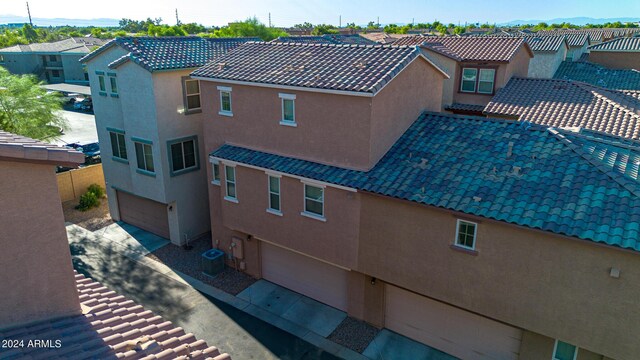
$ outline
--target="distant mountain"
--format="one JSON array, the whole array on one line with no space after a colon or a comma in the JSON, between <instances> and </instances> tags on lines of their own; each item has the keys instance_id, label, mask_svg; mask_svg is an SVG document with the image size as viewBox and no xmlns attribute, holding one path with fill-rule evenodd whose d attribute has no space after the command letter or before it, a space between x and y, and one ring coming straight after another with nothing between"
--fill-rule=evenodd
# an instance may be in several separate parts
<instances>
[{"instance_id":1,"label":"distant mountain","mask_svg":"<svg viewBox=\"0 0 640 360\"><path fill-rule=\"evenodd\" d=\"M569 23L576 25L597 24L603 24L608 22L612 23L618 21L623 23L630 22L639 22L640 18L624 17L626 18L601 18L579 17L572 18L558 18L546 20L515 20L497 25L504 26L512 26L524 24L537 24L541 22L544 22L548 24L558 24L564 22Z\"/></svg>"},{"instance_id":2,"label":"distant mountain","mask_svg":"<svg viewBox=\"0 0 640 360\"><path fill-rule=\"evenodd\" d=\"M42 27L55 26L63 26L67 25L72 26L82 26L109 27L118 26L119 20L115 19L102 18L94 19L77 19L55 18L33 18L32 20L34 25ZM0 25L4 24L19 23L28 23L28 18L26 17L9 15L0 15Z\"/></svg>"}]
</instances>

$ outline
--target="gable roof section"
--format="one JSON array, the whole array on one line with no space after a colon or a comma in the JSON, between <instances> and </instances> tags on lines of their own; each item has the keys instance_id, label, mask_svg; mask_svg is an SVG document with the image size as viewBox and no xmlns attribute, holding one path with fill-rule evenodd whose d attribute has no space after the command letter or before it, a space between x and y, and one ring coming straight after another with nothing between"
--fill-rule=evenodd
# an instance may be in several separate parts
<instances>
[{"instance_id":1,"label":"gable roof section","mask_svg":"<svg viewBox=\"0 0 640 360\"><path fill-rule=\"evenodd\" d=\"M484 113L491 116L503 116L514 117L520 120L548 126L561 127L579 127L612 135L636 140L640 139L640 100L619 91L609 90L583 83L564 80L546 79L512 78L505 87L499 90L485 108Z\"/></svg>"},{"instance_id":2,"label":"gable roof section","mask_svg":"<svg viewBox=\"0 0 640 360\"><path fill-rule=\"evenodd\" d=\"M312 36L294 36L280 37L271 41L271 42L298 43L328 44L346 44L369 45L373 45L377 44L376 42L368 39L357 34L350 35L330 34L323 34L325 35Z\"/></svg>"},{"instance_id":3,"label":"gable roof section","mask_svg":"<svg viewBox=\"0 0 640 360\"><path fill-rule=\"evenodd\" d=\"M25 45L16 45L8 48L0 49L0 53L7 53L9 52L14 53L91 53L90 47L102 45L107 41L90 37L86 38L80 37L73 37L55 42L45 43L36 43Z\"/></svg>"},{"instance_id":4,"label":"gable roof section","mask_svg":"<svg viewBox=\"0 0 640 360\"><path fill-rule=\"evenodd\" d=\"M279 87L294 87L302 89L317 89L325 91L342 91L370 96L378 92L402 70L416 58L421 57L439 71L446 77L448 76L429 60L424 57L416 47L372 45L351 45L250 42L194 71L191 76L205 80L225 82L239 82L257 85L271 85Z\"/></svg>"},{"instance_id":5,"label":"gable roof section","mask_svg":"<svg viewBox=\"0 0 640 360\"><path fill-rule=\"evenodd\" d=\"M531 228L624 248L640 251L640 199L636 194L637 182L624 180L622 175L603 164L613 157L620 160L618 165L633 166L623 152L612 147L608 156L598 157L599 151L584 151L588 139L584 138L578 143L574 142L573 134L566 135L561 131L514 122L480 117L466 117L437 113L424 113L402 136L372 170L365 172L344 169L229 145L225 145L212 153L212 157L254 166L422 204L493 219Z\"/></svg>"},{"instance_id":6,"label":"gable roof section","mask_svg":"<svg viewBox=\"0 0 640 360\"><path fill-rule=\"evenodd\" d=\"M0 159L26 161L40 163L45 163L76 166L84 162L84 155L76 150L46 143L22 136L0 130Z\"/></svg>"},{"instance_id":7,"label":"gable roof section","mask_svg":"<svg viewBox=\"0 0 640 360\"><path fill-rule=\"evenodd\" d=\"M531 35L529 36L524 36L524 39L527 43L533 52L558 52L561 48L563 46L569 47L568 43L564 35L552 36L541 36Z\"/></svg>"},{"instance_id":8,"label":"gable roof section","mask_svg":"<svg viewBox=\"0 0 640 360\"><path fill-rule=\"evenodd\" d=\"M596 51L619 52L640 52L640 37L635 37L629 38L621 38L613 39L608 41L593 45L589 46L589 51Z\"/></svg>"},{"instance_id":9,"label":"gable roof section","mask_svg":"<svg viewBox=\"0 0 640 360\"><path fill-rule=\"evenodd\" d=\"M203 65L248 41L255 40L257 38L203 38L191 36L193 37L123 37L115 39L79 60L86 63L113 46L120 46L129 53L109 64L109 68L115 68L129 61L136 63L151 72L157 71L195 68Z\"/></svg>"},{"instance_id":10,"label":"gable roof section","mask_svg":"<svg viewBox=\"0 0 640 360\"><path fill-rule=\"evenodd\" d=\"M62 342L62 346L58 348L23 347L3 350L2 359L17 359L21 358L36 359L119 359L125 358L146 359L195 359L231 360L228 354L221 354L217 347L209 346L202 340L197 340L193 334L189 333L158 316L100 284L74 271L76 285L83 314L52 320L48 320L0 331L0 339L41 339L58 340Z\"/></svg>"},{"instance_id":11,"label":"gable roof section","mask_svg":"<svg viewBox=\"0 0 640 360\"><path fill-rule=\"evenodd\" d=\"M554 75L555 79L575 80L610 89L619 90L633 90L640 91L640 71L632 69L609 69L601 65L582 61L563 61Z\"/></svg>"},{"instance_id":12,"label":"gable roof section","mask_svg":"<svg viewBox=\"0 0 640 360\"><path fill-rule=\"evenodd\" d=\"M480 36L458 37L441 37L416 35L415 36L402 38L396 41L393 45L419 45L424 48L431 50L458 61L479 61L502 62L509 62L515 55L521 46L525 46L531 57L533 57L531 50L521 37L498 37Z\"/></svg>"}]
</instances>

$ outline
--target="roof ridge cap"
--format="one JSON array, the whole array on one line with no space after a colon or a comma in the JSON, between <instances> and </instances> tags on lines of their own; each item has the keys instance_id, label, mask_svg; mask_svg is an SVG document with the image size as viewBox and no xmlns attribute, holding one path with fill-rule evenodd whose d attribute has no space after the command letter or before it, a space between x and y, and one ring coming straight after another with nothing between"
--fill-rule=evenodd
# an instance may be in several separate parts
<instances>
[{"instance_id":1,"label":"roof ridge cap","mask_svg":"<svg viewBox=\"0 0 640 360\"><path fill-rule=\"evenodd\" d=\"M597 94L597 96L605 101L611 105L628 113L633 117L640 118L640 100L639 103L639 109L634 111L627 106L622 104L619 102L612 99L610 95L604 94L596 91L606 92L615 94L615 90L611 90L606 88L599 87L591 84L580 82L576 82L575 85L581 88L586 91ZM623 94L625 97L630 95ZM592 88L594 90L586 89L588 88ZM631 98L635 100L632 96Z\"/></svg>"}]
</instances>

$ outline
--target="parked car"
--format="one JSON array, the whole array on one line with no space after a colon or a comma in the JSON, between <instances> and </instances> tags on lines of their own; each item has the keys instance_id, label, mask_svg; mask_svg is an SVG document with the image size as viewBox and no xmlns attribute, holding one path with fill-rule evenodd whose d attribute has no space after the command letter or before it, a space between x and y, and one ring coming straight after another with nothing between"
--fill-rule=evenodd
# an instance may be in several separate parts
<instances>
[{"instance_id":1,"label":"parked car","mask_svg":"<svg viewBox=\"0 0 640 360\"><path fill-rule=\"evenodd\" d=\"M63 98L65 103L68 104L73 104L79 101L85 100L84 99L82 96L82 95L75 93L66 93L68 94L63 93L62 98Z\"/></svg>"},{"instance_id":2,"label":"parked car","mask_svg":"<svg viewBox=\"0 0 640 360\"><path fill-rule=\"evenodd\" d=\"M86 98L80 101L76 101L73 106L76 110L92 111L93 110L92 103L92 99L90 98Z\"/></svg>"},{"instance_id":3,"label":"parked car","mask_svg":"<svg viewBox=\"0 0 640 360\"><path fill-rule=\"evenodd\" d=\"M72 148L81 152L85 155L85 163L88 164L98 163L101 162L100 147L98 142L80 142L76 143L72 143L65 146Z\"/></svg>"}]
</instances>

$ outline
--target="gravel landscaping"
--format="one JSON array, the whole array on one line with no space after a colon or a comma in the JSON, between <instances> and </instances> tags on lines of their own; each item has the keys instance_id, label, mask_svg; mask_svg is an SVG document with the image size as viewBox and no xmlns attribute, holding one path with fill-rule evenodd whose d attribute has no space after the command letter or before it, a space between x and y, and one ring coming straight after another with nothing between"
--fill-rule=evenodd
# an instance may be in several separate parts
<instances>
[{"instance_id":1,"label":"gravel landscaping","mask_svg":"<svg viewBox=\"0 0 640 360\"><path fill-rule=\"evenodd\" d=\"M223 272L214 277L209 276L201 272L201 254L211 248L211 241L210 237L204 237L189 243L194 247L190 250L185 250L181 247L171 244L165 246L147 255L151 259L158 261L173 269L174 269L233 295L236 295L254 283L255 279L245 274L227 266Z\"/></svg>"},{"instance_id":2,"label":"gravel landscaping","mask_svg":"<svg viewBox=\"0 0 640 360\"><path fill-rule=\"evenodd\" d=\"M109 213L108 202L106 197L100 200L100 206L83 212L75 209L78 204L77 200L68 201L63 203L62 204L65 221L78 225L90 231L95 231L111 224L114 222Z\"/></svg>"},{"instance_id":3,"label":"gravel landscaping","mask_svg":"<svg viewBox=\"0 0 640 360\"><path fill-rule=\"evenodd\" d=\"M342 322L329 336L328 339L359 353L362 353L376 336L380 330L375 327L364 322L347 316Z\"/></svg>"}]
</instances>

